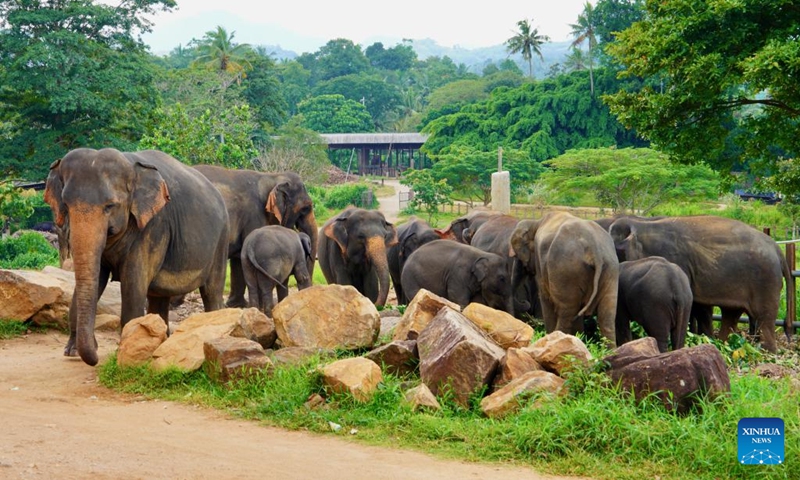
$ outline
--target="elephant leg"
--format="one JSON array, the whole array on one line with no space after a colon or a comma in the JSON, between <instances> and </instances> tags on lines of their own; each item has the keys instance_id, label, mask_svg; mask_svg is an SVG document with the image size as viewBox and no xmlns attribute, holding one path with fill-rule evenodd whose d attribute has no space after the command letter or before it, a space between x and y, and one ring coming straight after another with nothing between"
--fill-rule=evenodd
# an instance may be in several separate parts
<instances>
[{"instance_id":1,"label":"elephant leg","mask_svg":"<svg viewBox=\"0 0 800 480\"><path fill-rule=\"evenodd\" d=\"M748 312L750 317L750 322L756 326L756 337L760 342L763 348L772 353L777 353L776 329L775 322L778 307L777 303L770 303L766 308L759 310L754 309L752 313Z\"/></svg>"},{"instance_id":2,"label":"elephant leg","mask_svg":"<svg viewBox=\"0 0 800 480\"><path fill-rule=\"evenodd\" d=\"M713 307L709 305L702 305L694 303L693 302L691 310L691 317L690 321L692 325L691 331L694 333L705 335L711 339L713 336L713 325L712 321L713 311Z\"/></svg>"},{"instance_id":3,"label":"elephant leg","mask_svg":"<svg viewBox=\"0 0 800 480\"><path fill-rule=\"evenodd\" d=\"M167 326L167 334L169 334L169 317L170 297L165 297L147 296L147 314L158 314L164 321Z\"/></svg>"},{"instance_id":4,"label":"elephant leg","mask_svg":"<svg viewBox=\"0 0 800 480\"><path fill-rule=\"evenodd\" d=\"M264 275L259 274L257 279L258 287L257 285L258 295L258 303L262 312L264 312L267 316L272 317L272 311L274 306L273 291L276 285L280 292L280 286L278 286L273 281Z\"/></svg>"},{"instance_id":5,"label":"elephant leg","mask_svg":"<svg viewBox=\"0 0 800 480\"><path fill-rule=\"evenodd\" d=\"M540 302L542 309L542 314L545 326L546 333L550 333L556 329L557 325L557 316L556 312L555 307L551 299L540 296Z\"/></svg>"},{"instance_id":6,"label":"elephant leg","mask_svg":"<svg viewBox=\"0 0 800 480\"><path fill-rule=\"evenodd\" d=\"M719 338L724 341L726 341L729 335L738 331L738 322L744 310L740 309L722 308L722 316L721 327L719 333Z\"/></svg>"},{"instance_id":7,"label":"elephant leg","mask_svg":"<svg viewBox=\"0 0 800 480\"><path fill-rule=\"evenodd\" d=\"M224 308L223 299L223 294L225 285L226 271L227 246L223 241L218 246L213 261L213 265L209 272L204 284L199 289L204 307L205 312L218 310ZM239 281L243 286L244 282L244 275L241 268L241 260L237 259ZM241 295L243 295L244 291L242 286ZM246 307L246 301L244 306Z\"/></svg>"},{"instance_id":8,"label":"elephant leg","mask_svg":"<svg viewBox=\"0 0 800 480\"><path fill-rule=\"evenodd\" d=\"M225 305L230 308L244 308L248 306L244 296L246 287L242 266L240 258L231 257L230 260L230 293L227 301Z\"/></svg>"},{"instance_id":9,"label":"elephant leg","mask_svg":"<svg viewBox=\"0 0 800 480\"><path fill-rule=\"evenodd\" d=\"M257 308L263 312L263 305L260 300L260 292L258 280L259 273L255 269L253 265L247 260L241 261L244 279L246 283L249 300L249 306Z\"/></svg>"},{"instance_id":10,"label":"elephant leg","mask_svg":"<svg viewBox=\"0 0 800 480\"><path fill-rule=\"evenodd\" d=\"M615 329L617 305L617 286L615 281L613 285L600 291L601 297L598 304L597 311L597 323L601 334L606 340L609 347L613 348L617 346Z\"/></svg>"},{"instance_id":11,"label":"elephant leg","mask_svg":"<svg viewBox=\"0 0 800 480\"><path fill-rule=\"evenodd\" d=\"M276 287L278 300L279 302L286 298L288 295L288 288L283 284L277 284ZM287 281L288 283L288 278Z\"/></svg>"}]
</instances>

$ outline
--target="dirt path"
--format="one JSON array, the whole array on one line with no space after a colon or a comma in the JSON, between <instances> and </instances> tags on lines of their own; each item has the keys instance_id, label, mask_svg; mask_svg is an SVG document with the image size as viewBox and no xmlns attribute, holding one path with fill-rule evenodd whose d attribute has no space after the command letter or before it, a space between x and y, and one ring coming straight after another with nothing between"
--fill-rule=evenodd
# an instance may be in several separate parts
<instances>
[{"instance_id":1,"label":"dirt path","mask_svg":"<svg viewBox=\"0 0 800 480\"><path fill-rule=\"evenodd\" d=\"M523 479L531 480L546 478L527 468L483 465L437 459L420 453L365 446L331 436L286 431L228 417L214 410L118 394L97 384L96 371L79 360L61 356L66 335L53 331L0 342L0 478L7 479L207 479L248 478L335 479ZM98 332L101 359L116 349L119 334Z\"/></svg>"},{"instance_id":2,"label":"dirt path","mask_svg":"<svg viewBox=\"0 0 800 480\"><path fill-rule=\"evenodd\" d=\"M389 223L394 223L397 221L400 210L400 206L399 195L401 191L408 191L408 187L401 185L399 181L395 179L383 179L383 185L393 187L395 191L392 195L377 197L379 205L379 209L384 215Z\"/></svg>"}]
</instances>

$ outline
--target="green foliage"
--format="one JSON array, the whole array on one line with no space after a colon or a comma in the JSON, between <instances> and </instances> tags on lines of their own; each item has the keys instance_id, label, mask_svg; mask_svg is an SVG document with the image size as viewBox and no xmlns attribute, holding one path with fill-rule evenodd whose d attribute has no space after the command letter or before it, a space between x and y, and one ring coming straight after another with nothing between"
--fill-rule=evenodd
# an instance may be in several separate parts
<instances>
[{"instance_id":1,"label":"green foliage","mask_svg":"<svg viewBox=\"0 0 800 480\"><path fill-rule=\"evenodd\" d=\"M35 232L26 232L16 237L7 237L0 240L0 268L7 269L27 269L38 270L48 265L55 266L59 265L58 251L40 234Z\"/></svg>"},{"instance_id":2,"label":"green foliage","mask_svg":"<svg viewBox=\"0 0 800 480\"><path fill-rule=\"evenodd\" d=\"M31 179L44 179L53 160L62 156L70 149L87 145L113 146L123 150L129 149L140 136L147 117L158 102L158 95L153 86L153 69L147 58L145 46L139 35L151 29L146 16L175 6L174 0L141 0L124 2L117 6L89 0L5 0L0 3L0 17L4 20L0 33L0 101L0 123L12 125L0 147L0 172L5 176L13 175Z\"/></svg>"},{"instance_id":3,"label":"green foliage","mask_svg":"<svg viewBox=\"0 0 800 480\"><path fill-rule=\"evenodd\" d=\"M224 27L218 25L216 30L207 31L197 45L197 55L191 64L208 69L233 74L237 79L242 77L246 71L253 67L247 57L253 53L250 44L238 44L233 41L235 32L228 33Z\"/></svg>"},{"instance_id":4,"label":"green foliage","mask_svg":"<svg viewBox=\"0 0 800 480\"><path fill-rule=\"evenodd\" d=\"M25 334L28 330L27 325L23 322L12 320L0 319L0 340L5 340L21 336Z\"/></svg>"},{"instance_id":5,"label":"green foliage","mask_svg":"<svg viewBox=\"0 0 800 480\"><path fill-rule=\"evenodd\" d=\"M365 133L374 131L374 124L372 118L364 105L356 101L347 99L341 94L315 96L302 101L298 105L298 111L302 116L301 123L304 127L319 133Z\"/></svg>"},{"instance_id":6,"label":"green foliage","mask_svg":"<svg viewBox=\"0 0 800 480\"><path fill-rule=\"evenodd\" d=\"M409 203L409 207L413 210L424 210L427 214L427 222L430 224L439 211L439 207L443 205L453 203L450 199L453 189L444 178L436 180L430 170L406 170L401 178L400 183L410 187L414 194Z\"/></svg>"},{"instance_id":7,"label":"green foliage","mask_svg":"<svg viewBox=\"0 0 800 480\"><path fill-rule=\"evenodd\" d=\"M14 221L19 221L24 218L30 216L33 212L33 207L32 203L29 199L30 195L24 195L22 189L15 187L11 181L0 181L0 233L5 233L7 229L7 225Z\"/></svg>"},{"instance_id":8,"label":"green foliage","mask_svg":"<svg viewBox=\"0 0 800 480\"><path fill-rule=\"evenodd\" d=\"M645 16L644 0L598 0L594 8L595 24L596 35L601 45L615 41L615 34L624 30L631 26L634 22L641 20Z\"/></svg>"},{"instance_id":9,"label":"green foliage","mask_svg":"<svg viewBox=\"0 0 800 480\"><path fill-rule=\"evenodd\" d=\"M329 41L316 52L310 56L311 61L303 61L303 59L308 57L301 57L301 63L314 73L318 81L323 81L342 76L361 73L367 70L370 65L368 60L361 50L360 46L347 39L342 38L338 38Z\"/></svg>"},{"instance_id":10,"label":"green foliage","mask_svg":"<svg viewBox=\"0 0 800 480\"><path fill-rule=\"evenodd\" d=\"M216 164L231 168L250 167L251 159L258 154L250 137L254 127L249 107L245 105L239 106L232 106L223 110L207 110L196 117L191 116L181 104L176 104L157 110L152 128L140 141L139 148L161 150L190 165L201 164Z\"/></svg>"},{"instance_id":11,"label":"green foliage","mask_svg":"<svg viewBox=\"0 0 800 480\"><path fill-rule=\"evenodd\" d=\"M517 22L519 32L514 36L510 38L506 41L506 47L509 54L521 54L522 58L528 62L529 70L529 77L533 79L533 72L532 59L535 54L541 59L543 59L541 50L541 46L550 41L548 36L539 34L538 28L532 28L530 20L524 19Z\"/></svg>"},{"instance_id":12,"label":"green foliage","mask_svg":"<svg viewBox=\"0 0 800 480\"><path fill-rule=\"evenodd\" d=\"M742 336L736 333L730 334L726 342L715 338L710 338L704 335L694 334L687 331L686 343L686 347L691 347L703 344L713 344L720 351L728 366L743 367L752 364L756 364L763 360L765 355L760 349L749 342Z\"/></svg>"},{"instance_id":13,"label":"green foliage","mask_svg":"<svg viewBox=\"0 0 800 480\"><path fill-rule=\"evenodd\" d=\"M377 42L367 47L364 53L372 66L379 69L388 70L410 70L414 63L417 59L417 55L412 46L408 44L404 42L393 47L386 49L381 42Z\"/></svg>"},{"instance_id":14,"label":"green foliage","mask_svg":"<svg viewBox=\"0 0 800 480\"><path fill-rule=\"evenodd\" d=\"M630 148L622 149L604 148L600 149L572 150L545 163L550 169L541 175L541 181L545 187L557 193L568 193L578 191L591 192L602 206L610 207L615 213L627 213L634 212L646 215L661 203L680 200L706 200L718 196L719 182L715 173L705 165L676 165L671 163L666 156L654 150L644 148L638 149Z\"/></svg>"},{"instance_id":15,"label":"green foliage","mask_svg":"<svg viewBox=\"0 0 800 480\"><path fill-rule=\"evenodd\" d=\"M315 203L315 208L318 203L316 199L320 200L319 204L328 209L337 211L342 210L349 206L355 206L367 209L375 209L379 205L372 185L363 182L359 183L348 183L325 188L317 187L308 189ZM371 198L372 202L364 205L364 198Z\"/></svg>"},{"instance_id":16,"label":"green foliage","mask_svg":"<svg viewBox=\"0 0 800 480\"><path fill-rule=\"evenodd\" d=\"M239 416L286 428L347 436L350 440L415 450L451 458L528 466L552 474L585 476L600 479L635 479L660 477L665 480L733 478L762 478L767 471L736 463L736 427L741 417L766 416L783 418L786 424L786 456L793 459L800 451L800 421L796 415L797 395L788 379L778 380L731 373L731 393L714 401L701 400L698 408L685 415L669 414L654 398L638 403L615 387L599 369L574 369L567 378L568 395L554 398L543 394L524 399L521 410L499 419L486 419L477 409L456 406L445 391L438 397L443 411L431 413L414 413L403 401L403 391L409 386L408 381L386 373L375 395L367 402L358 402L345 394L327 395L315 373L325 361L316 356L297 366L282 366L224 386L213 383L202 371L187 373L171 370L156 372L147 367L119 368L113 356L99 367L99 382L116 390L170 400L197 403L237 412ZM793 478L791 465L769 467L769 478ZM323 408L309 409L303 405L311 394L323 394L327 399ZM343 426L338 432L331 431L329 421ZM593 354L599 349L590 345Z\"/></svg>"},{"instance_id":17,"label":"green foliage","mask_svg":"<svg viewBox=\"0 0 800 480\"><path fill-rule=\"evenodd\" d=\"M391 111L400 106L401 98L399 89L395 86L388 83L378 74L367 74L361 73L341 76L328 80L319 83L313 91L313 96L341 94L348 100L361 103L369 113L372 119L381 120Z\"/></svg>"},{"instance_id":18,"label":"green foliage","mask_svg":"<svg viewBox=\"0 0 800 480\"><path fill-rule=\"evenodd\" d=\"M675 159L688 163L703 161L717 169L727 172L734 166L745 165L757 175L769 174L778 160L796 157L800 151L800 137L796 133L800 112L800 94L796 80L800 72L800 47L796 38L800 21L800 10L792 0L746 0L736 1L667 0L646 2L647 12L643 19L617 35L617 40L607 49L625 69L622 75L648 79L649 85L638 91L620 91L605 98L623 124L637 131Z\"/></svg>"},{"instance_id":19,"label":"green foliage","mask_svg":"<svg viewBox=\"0 0 800 480\"><path fill-rule=\"evenodd\" d=\"M475 103L487 99L489 95L486 86L486 81L483 79L465 79L451 82L433 91L428 98L428 107L432 109L440 109L446 106L453 105L462 105Z\"/></svg>"},{"instance_id":20,"label":"green foliage","mask_svg":"<svg viewBox=\"0 0 800 480\"><path fill-rule=\"evenodd\" d=\"M497 171L497 151L485 151L464 145L454 145L435 155L431 155L434 164L431 170L433 177L438 180L446 179L448 184L452 186L454 197L471 204L478 201L487 206L491 199L491 175ZM528 153L522 150L509 148L503 150L503 169L510 172L511 180L511 192L514 196L532 183L543 169L540 164L532 159Z\"/></svg>"},{"instance_id":21,"label":"green foliage","mask_svg":"<svg viewBox=\"0 0 800 480\"><path fill-rule=\"evenodd\" d=\"M328 178L327 170L330 165L327 155L327 145L317 133L299 126L295 118L278 130L271 144L260 147L258 156L253 162L257 169L267 172L280 172L289 171L297 173L303 180L306 185L324 183Z\"/></svg>"}]
</instances>

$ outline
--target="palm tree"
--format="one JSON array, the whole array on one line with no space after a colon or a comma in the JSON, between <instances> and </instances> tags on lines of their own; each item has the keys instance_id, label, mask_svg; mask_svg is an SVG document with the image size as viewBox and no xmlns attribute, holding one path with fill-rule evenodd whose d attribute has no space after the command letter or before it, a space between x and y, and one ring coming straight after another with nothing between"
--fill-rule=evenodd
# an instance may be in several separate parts
<instances>
[{"instance_id":1,"label":"palm tree","mask_svg":"<svg viewBox=\"0 0 800 480\"><path fill-rule=\"evenodd\" d=\"M563 66L566 71L579 71L587 69L589 61L588 56L583 50L573 46L570 52L566 57L563 63Z\"/></svg>"},{"instance_id":2,"label":"palm tree","mask_svg":"<svg viewBox=\"0 0 800 480\"><path fill-rule=\"evenodd\" d=\"M216 30L207 31L197 47L198 55L192 63L196 65L201 65L214 70L233 74L238 77L244 74L245 70L253 68L246 56L252 53L252 47L248 44L237 44L233 42L234 32L229 35L224 27L218 26Z\"/></svg>"},{"instance_id":3,"label":"palm tree","mask_svg":"<svg viewBox=\"0 0 800 480\"><path fill-rule=\"evenodd\" d=\"M570 25L574 39L572 43L573 48L588 41L588 62L590 77L590 85L591 95L594 96L593 69L593 64L594 50L597 44L597 40L595 34L595 28L596 22L594 14L594 7L587 1L584 6L583 12L579 15L576 23Z\"/></svg>"},{"instance_id":4,"label":"palm tree","mask_svg":"<svg viewBox=\"0 0 800 480\"><path fill-rule=\"evenodd\" d=\"M538 34L538 28L531 28L531 23L526 19L516 22L519 30L514 36L506 41L507 51L511 54L521 53L523 59L527 61L529 66L529 76L533 79L532 60L534 54L538 55L540 59L544 60L541 51L541 46L550 40L548 36Z\"/></svg>"}]
</instances>

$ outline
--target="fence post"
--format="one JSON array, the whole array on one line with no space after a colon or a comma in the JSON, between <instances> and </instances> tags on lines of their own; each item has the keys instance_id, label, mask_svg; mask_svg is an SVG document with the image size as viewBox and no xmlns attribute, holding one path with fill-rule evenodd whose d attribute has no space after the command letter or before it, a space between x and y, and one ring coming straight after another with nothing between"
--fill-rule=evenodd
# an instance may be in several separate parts
<instances>
[{"instance_id":1,"label":"fence post","mask_svg":"<svg viewBox=\"0 0 800 480\"><path fill-rule=\"evenodd\" d=\"M796 244L792 243L786 243L786 258L790 273L790 279L787 280L786 309L786 318L784 324L784 331L790 338L794 331L794 322L796 318L796 280L793 274L796 267Z\"/></svg>"}]
</instances>

